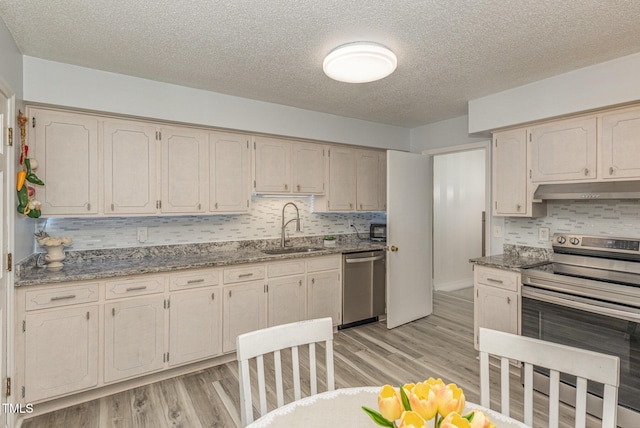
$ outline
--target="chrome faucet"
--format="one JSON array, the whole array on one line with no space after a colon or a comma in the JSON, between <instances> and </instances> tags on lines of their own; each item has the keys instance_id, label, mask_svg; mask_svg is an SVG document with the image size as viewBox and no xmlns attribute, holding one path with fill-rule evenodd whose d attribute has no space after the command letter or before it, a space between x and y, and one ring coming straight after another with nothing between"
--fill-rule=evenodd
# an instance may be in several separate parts
<instances>
[{"instance_id":1,"label":"chrome faucet","mask_svg":"<svg viewBox=\"0 0 640 428\"><path fill-rule=\"evenodd\" d=\"M285 247L285 235L286 227L291 221L296 221L296 231L298 232L301 230L300 225L300 219L299 212L298 208L294 202L288 202L283 206L282 211L282 215L281 238L281 247ZM296 218L291 219L285 222L285 209L288 205L292 205L296 210Z\"/></svg>"}]
</instances>

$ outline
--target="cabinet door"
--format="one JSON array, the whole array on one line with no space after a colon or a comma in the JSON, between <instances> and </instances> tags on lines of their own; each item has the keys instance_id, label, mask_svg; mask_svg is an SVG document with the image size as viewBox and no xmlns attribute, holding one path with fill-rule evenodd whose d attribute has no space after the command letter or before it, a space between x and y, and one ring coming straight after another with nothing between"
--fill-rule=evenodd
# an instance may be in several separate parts
<instances>
[{"instance_id":1,"label":"cabinet door","mask_svg":"<svg viewBox=\"0 0 640 428\"><path fill-rule=\"evenodd\" d=\"M378 152L372 151L358 151L356 155L356 166L357 176L356 180L357 186L356 194L357 208L358 211L376 211L380 209L379 196L380 196L379 163L379 156Z\"/></svg>"},{"instance_id":2,"label":"cabinet door","mask_svg":"<svg viewBox=\"0 0 640 428\"><path fill-rule=\"evenodd\" d=\"M526 158L527 154L526 133L524 129L511 130L494 134L493 139L493 195L494 199L493 210L495 216L515 216L527 214L527 177Z\"/></svg>"},{"instance_id":3,"label":"cabinet door","mask_svg":"<svg viewBox=\"0 0 640 428\"><path fill-rule=\"evenodd\" d=\"M355 210L356 196L356 174L354 150L347 148L333 146L330 150L329 157L329 198L328 207L330 211L351 211Z\"/></svg>"},{"instance_id":4,"label":"cabinet door","mask_svg":"<svg viewBox=\"0 0 640 428\"><path fill-rule=\"evenodd\" d=\"M156 204L158 200L157 185L156 130L154 126L140 122L105 120L104 125L104 172L105 214L153 214L157 212Z\"/></svg>"},{"instance_id":5,"label":"cabinet door","mask_svg":"<svg viewBox=\"0 0 640 428\"><path fill-rule=\"evenodd\" d=\"M640 108L613 112L602 116L601 153L601 176L605 179L636 178L640 177Z\"/></svg>"},{"instance_id":6,"label":"cabinet door","mask_svg":"<svg viewBox=\"0 0 640 428\"><path fill-rule=\"evenodd\" d=\"M155 296L127 300L105 305L105 346L104 377L105 383L119 380L157 370L162 369L164 365L164 310L165 303L164 296Z\"/></svg>"},{"instance_id":7,"label":"cabinet door","mask_svg":"<svg viewBox=\"0 0 640 428\"><path fill-rule=\"evenodd\" d=\"M256 137L254 159L254 189L256 193L291 193L291 143L287 141L263 137Z\"/></svg>"},{"instance_id":8,"label":"cabinet door","mask_svg":"<svg viewBox=\"0 0 640 428\"><path fill-rule=\"evenodd\" d=\"M205 212L208 193L208 161L207 132L186 128L164 128L160 130L162 153L162 161L161 168L162 184L161 213L200 213Z\"/></svg>"},{"instance_id":9,"label":"cabinet door","mask_svg":"<svg viewBox=\"0 0 640 428\"><path fill-rule=\"evenodd\" d=\"M530 129L531 159L531 182L545 182L575 180L587 180L596 178L596 117L566 120L538 126Z\"/></svg>"},{"instance_id":10,"label":"cabinet door","mask_svg":"<svg viewBox=\"0 0 640 428\"><path fill-rule=\"evenodd\" d=\"M268 326L272 326L305 320L306 318L306 280L304 275L287 277L269 280L268 287Z\"/></svg>"},{"instance_id":11,"label":"cabinet door","mask_svg":"<svg viewBox=\"0 0 640 428\"><path fill-rule=\"evenodd\" d=\"M313 319L327 317L332 317L334 325L340 325L342 320L341 315L341 291L340 276L338 271L328 271L330 272L315 273L307 277L308 301L308 318Z\"/></svg>"},{"instance_id":12,"label":"cabinet door","mask_svg":"<svg viewBox=\"0 0 640 428\"><path fill-rule=\"evenodd\" d=\"M263 328L267 327L267 305L266 300L265 285L264 281L260 281L224 287L223 292L223 352L228 352L236 350L236 339L238 335Z\"/></svg>"},{"instance_id":13,"label":"cabinet door","mask_svg":"<svg viewBox=\"0 0 640 428\"><path fill-rule=\"evenodd\" d=\"M293 160L292 165L293 176L292 181L292 189L293 193L309 194L324 194L325 149L324 146L310 143L292 143Z\"/></svg>"},{"instance_id":14,"label":"cabinet door","mask_svg":"<svg viewBox=\"0 0 640 428\"><path fill-rule=\"evenodd\" d=\"M209 136L210 162L210 181L209 210L213 212L248 212L250 196L249 177L249 137L245 135L228 133L212 132Z\"/></svg>"},{"instance_id":15,"label":"cabinet door","mask_svg":"<svg viewBox=\"0 0 640 428\"><path fill-rule=\"evenodd\" d=\"M380 194L379 198L380 210L386 211L387 185L387 155L386 151L379 153L379 190Z\"/></svg>"},{"instance_id":16,"label":"cabinet door","mask_svg":"<svg viewBox=\"0 0 640 428\"><path fill-rule=\"evenodd\" d=\"M221 299L219 288L207 288L189 291L172 293L170 301L169 362L171 366L214 356L221 352Z\"/></svg>"},{"instance_id":17,"label":"cabinet door","mask_svg":"<svg viewBox=\"0 0 640 428\"><path fill-rule=\"evenodd\" d=\"M36 198L42 202L42 214L46 216L55 215L82 215L98 213L98 122L95 117L78 114L35 109L31 111L35 127L29 129L30 140L35 151L30 155L40 163L36 173L46 186L31 185L36 189Z\"/></svg>"},{"instance_id":18,"label":"cabinet door","mask_svg":"<svg viewBox=\"0 0 640 428\"><path fill-rule=\"evenodd\" d=\"M476 284L475 319L475 343L477 348L477 338L479 326L515 334L519 334L518 327L518 294L515 292L480 284Z\"/></svg>"},{"instance_id":19,"label":"cabinet door","mask_svg":"<svg viewBox=\"0 0 640 428\"><path fill-rule=\"evenodd\" d=\"M65 394L96 386L98 377L98 305L94 305L27 314L25 320L25 402L32 402Z\"/></svg>"}]
</instances>

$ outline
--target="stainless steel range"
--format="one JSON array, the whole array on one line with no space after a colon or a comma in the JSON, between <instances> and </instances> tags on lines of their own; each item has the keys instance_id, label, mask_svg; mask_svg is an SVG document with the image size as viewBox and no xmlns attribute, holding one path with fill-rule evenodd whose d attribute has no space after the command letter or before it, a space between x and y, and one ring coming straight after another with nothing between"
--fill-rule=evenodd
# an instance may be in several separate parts
<instances>
[{"instance_id":1,"label":"stainless steel range","mask_svg":"<svg viewBox=\"0 0 640 428\"><path fill-rule=\"evenodd\" d=\"M618 425L624 427L640 427L640 330L637 325L640 321L640 239L617 238L566 234L555 234L553 238L553 263L522 270L522 335L619 356L621 363L619 398ZM590 384L589 411L597 416L601 405L601 390ZM563 379L564 399L570 403L574 394L575 379Z\"/></svg>"}]
</instances>

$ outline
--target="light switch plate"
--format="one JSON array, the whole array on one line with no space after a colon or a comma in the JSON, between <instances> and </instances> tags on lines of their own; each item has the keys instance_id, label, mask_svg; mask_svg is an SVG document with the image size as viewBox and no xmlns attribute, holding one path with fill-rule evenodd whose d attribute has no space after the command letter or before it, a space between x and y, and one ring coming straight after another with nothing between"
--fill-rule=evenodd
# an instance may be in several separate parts
<instances>
[{"instance_id":1,"label":"light switch plate","mask_svg":"<svg viewBox=\"0 0 640 428\"><path fill-rule=\"evenodd\" d=\"M538 228L538 239L541 241L548 241L549 239L550 229L547 227L542 227Z\"/></svg>"},{"instance_id":2,"label":"light switch plate","mask_svg":"<svg viewBox=\"0 0 640 428\"><path fill-rule=\"evenodd\" d=\"M493 231L493 236L496 238L501 238L503 234L501 226L494 226Z\"/></svg>"},{"instance_id":3,"label":"light switch plate","mask_svg":"<svg viewBox=\"0 0 640 428\"><path fill-rule=\"evenodd\" d=\"M137 230L137 239L139 243L143 243L147 241L148 235L148 231L147 227L138 227Z\"/></svg>"}]
</instances>

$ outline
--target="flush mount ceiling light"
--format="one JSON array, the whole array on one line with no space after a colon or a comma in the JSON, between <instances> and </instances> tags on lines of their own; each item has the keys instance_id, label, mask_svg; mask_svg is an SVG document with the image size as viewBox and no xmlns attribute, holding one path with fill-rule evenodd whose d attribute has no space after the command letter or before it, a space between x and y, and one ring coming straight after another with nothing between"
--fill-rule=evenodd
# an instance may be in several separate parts
<instances>
[{"instance_id":1,"label":"flush mount ceiling light","mask_svg":"<svg viewBox=\"0 0 640 428\"><path fill-rule=\"evenodd\" d=\"M364 83L379 80L391 74L397 68L397 59L394 53L384 46L375 43L367 42L357 42L343 45L330 52L324 60L323 65L323 69L326 75L335 80L350 83Z\"/></svg>"}]
</instances>

